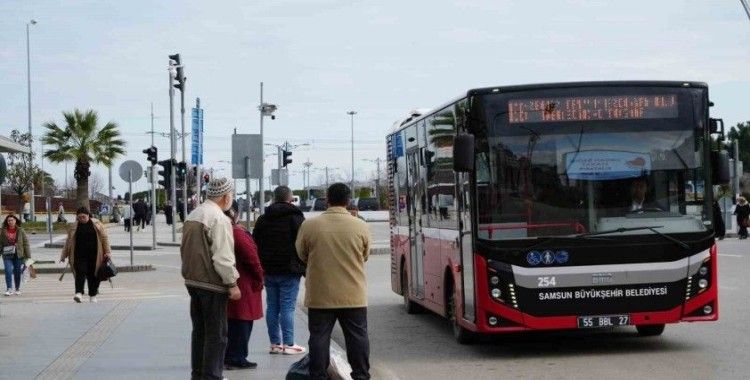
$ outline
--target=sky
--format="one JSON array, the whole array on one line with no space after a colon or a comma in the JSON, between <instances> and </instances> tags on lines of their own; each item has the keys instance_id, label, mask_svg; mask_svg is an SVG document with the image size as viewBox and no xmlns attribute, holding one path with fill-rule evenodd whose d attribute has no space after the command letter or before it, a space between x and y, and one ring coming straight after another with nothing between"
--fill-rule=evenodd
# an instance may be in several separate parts
<instances>
[{"instance_id":1,"label":"sky","mask_svg":"<svg viewBox=\"0 0 750 380\"><path fill-rule=\"evenodd\" d=\"M707 82L713 103L712 117L722 117L728 125L750 120L750 23L739 1L712 0L610 1L352 1L320 0L256 2L242 1L68 1L2 0L0 6L0 134L8 136L13 129L27 131L26 24L32 18L39 23L30 27L32 124L34 136L41 136L43 122L62 122L62 112L77 108L98 110L101 122L116 121L128 143L128 153L115 164L113 184L116 194L127 192L127 184L119 179L116 168L126 159L146 164L142 150L151 145L150 104L154 106L154 129L161 133L169 132L168 54L181 53L187 78L186 103L186 131L190 131L190 109L200 97L205 119L204 163L219 175L230 175L231 148L231 133L259 133L259 83L264 81L264 101L279 105L275 120L265 119L264 131L267 144L310 144L294 150L290 167L292 188L301 188L303 161L312 161L311 184L322 184L326 165L339 180L351 178L351 120L346 111L354 110L355 179L360 180L375 176L375 164L368 160L385 157L385 137L394 122L413 108L435 107L461 95L471 88L531 83L606 80L670 80ZM65 183L65 165L43 163L60 185ZM160 161L169 155L168 138L155 136ZM107 182L107 168L96 167L91 170ZM266 170L276 166L276 156L266 158ZM180 130L178 98L175 109L175 127ZM148 188L143 179L134 185L136 191ZM67 168L71 184L73 164ZM277 149L266 147L266 156ZM191 141L186 141L189 160Z\"/></svg>"}]
</instances>

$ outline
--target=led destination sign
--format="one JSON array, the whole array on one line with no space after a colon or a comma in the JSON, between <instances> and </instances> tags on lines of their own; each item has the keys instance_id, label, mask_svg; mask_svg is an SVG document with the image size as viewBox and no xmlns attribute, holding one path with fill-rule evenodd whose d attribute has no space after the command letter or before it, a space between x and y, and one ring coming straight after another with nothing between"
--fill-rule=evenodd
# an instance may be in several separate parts
<instances>
[{"instance_id":1,"label":"led destination sign","mask_svg":"<svg viewBox=\"0 0 750 380\"><path fill-rule=\"evenodd\" d=\"M610 96L569 97L522 99L518 100L508 100L508 111L509 123L533 123L579 121L593 121L676 118L678 114L678 104L677 95L632 95Z\"/></svg>"}]
</instances>

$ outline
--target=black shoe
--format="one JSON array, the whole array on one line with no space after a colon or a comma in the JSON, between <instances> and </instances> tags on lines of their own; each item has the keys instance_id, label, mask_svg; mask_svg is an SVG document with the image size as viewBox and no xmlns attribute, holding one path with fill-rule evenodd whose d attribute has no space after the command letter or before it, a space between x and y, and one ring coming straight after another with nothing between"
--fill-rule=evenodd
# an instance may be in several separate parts
<instances>
[{"instance_id":1,"label":"black shoe","mask_svg":"<svg viewBox=\"0 0 750 380\"><path fill-rule=\"evenodd\" d=\"M226 370L245 369L253 369L257 367L257 363L253 362L245 361L243 362L238 363L230 362L225 362L224 366Z\"/></svg>"}]
</instances>

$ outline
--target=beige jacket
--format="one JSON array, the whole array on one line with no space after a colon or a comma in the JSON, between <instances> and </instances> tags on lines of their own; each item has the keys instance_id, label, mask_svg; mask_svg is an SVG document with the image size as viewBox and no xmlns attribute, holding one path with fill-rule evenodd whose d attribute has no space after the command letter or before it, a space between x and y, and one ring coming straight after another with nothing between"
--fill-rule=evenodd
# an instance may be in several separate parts
<instances>
[{"instance_id":1,"label":"beige jacket","mask_svg":"<svg viewBox=\"0 0 750 380\"><path fill-rule=\"evenodd\" d=\"M320 216L304 221L299 230L296 242L296 249L301 260L307 264L305 287L305 306L312 308L354 308L367 306L367 283L364 265L368 258L371 241L369 229L365 222L353 216L343 207L331 207Z\"/></svg>"},{"instance_id":2,"label":"beige jacket","mask_svg":"<svg viewBox=\"0 0 750 380\"><path fill-rule=\"evenodd\" d=\"M215 202L208 200L199 206L189 214L183 226L181 247L182 273L186 285L220 293L227 293L229 288L235 286L239 275L235 267L234 242L232 226L229 219Z\"/></svg>"},{"instance_id":3,"label":"beige jacket","mask_svg":"<svg viewBox=\"0 0 750 380\"><path fill-rule=\"evenodd\" d=\"M96 232L98 241L97 250L97 260L94 273L98 273L100 266L104 260L104 255L111 255L111 250L108 239L106 228L100 221L94 218L91 218ZM78 226L78 222L75 222L68 227L67 239L63 248L60 260L68 258L71 270L75 273L75 267L74 263L75 257L75 234Z\"/></svg>"}]
</instances>

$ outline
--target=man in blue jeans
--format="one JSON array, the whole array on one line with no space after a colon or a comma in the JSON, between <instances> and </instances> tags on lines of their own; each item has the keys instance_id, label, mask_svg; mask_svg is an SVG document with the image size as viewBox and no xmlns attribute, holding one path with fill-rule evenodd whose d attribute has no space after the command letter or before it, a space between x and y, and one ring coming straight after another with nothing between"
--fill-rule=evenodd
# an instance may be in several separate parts
<instances>
[{"instance_id":1,"label":"man in blue jeans","mask_svg":"<svg viewBox=\"0 0 750 380\"><path fill-rule=\"evenodd\" d=\"M253 236L259 251L261 263L265 273L265 285L267 298L266 319L270 343L270 353L291 355L305 353L307 349L296 344L294 340L294 316L300 280L306 269L296 252L295 243L299 227L304 220L303 212L291 203L292 199L292 191L286 186L279 186L274 191L274 203L265 209L265 213L257 220L253 230Z\"/></svg>"}]
</instances>

